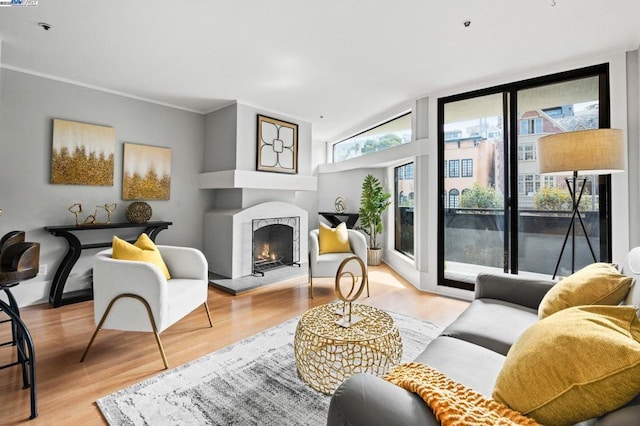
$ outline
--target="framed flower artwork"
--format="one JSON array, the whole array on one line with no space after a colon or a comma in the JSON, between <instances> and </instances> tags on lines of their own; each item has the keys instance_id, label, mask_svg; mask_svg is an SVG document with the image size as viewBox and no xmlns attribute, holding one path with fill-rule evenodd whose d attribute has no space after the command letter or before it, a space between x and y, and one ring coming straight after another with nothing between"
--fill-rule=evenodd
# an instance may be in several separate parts
<instances>
[{"instance_id":1,"label":"framed flower artwork","mask_svg":"<svg viewBox=\"0 0 640 426\"><path fill-rule=\"evenodd\" d=\"M298 125L266 116L257 115L257 170L281 173L297 174L297 155L298 133Z\"/></svg>"}]
</instances>

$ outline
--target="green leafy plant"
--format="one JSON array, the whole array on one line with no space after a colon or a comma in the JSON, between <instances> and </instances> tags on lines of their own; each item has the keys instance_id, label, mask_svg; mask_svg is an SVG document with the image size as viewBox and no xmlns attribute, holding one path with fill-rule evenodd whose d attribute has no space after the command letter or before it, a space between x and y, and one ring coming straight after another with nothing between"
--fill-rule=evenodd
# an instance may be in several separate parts
<instances>
[{"instance_id":1,"label":"green leafy plant","mask_svg":"<svg viewBox=\"0 0 640 426\"><path fill-rule=\"evenodd\" d=\"M478 183L474 183L473 187L467 190L463 191L460 201L460 207L469 208L480 208L484 209L497 208L503 208L503 198L498 194L493 186L482 186Z\"/></svg>"},{"instance_id":2,"label":"green leafy plant","mask_svg":"<svg viewBox=\"0 0 640 426\"><path fill-rule=\"evenodd\" d=\"M535 208L542 210L553 210L557 211L564 210L572 210L573 206L571 196L567 190L558 187L544 186L534 196L534 202ZM591 209L591 203L589 191L586 189L580 201L579 209L583 211Z\"/></svg>"},{"instance_id":3,"label":"green leafy plant","mask_svg":"<svg viewBox=\"0 0 640 426\"><path fill-rule=\"evenodd\" d=\"M369 249L380 249L377 241L377 237L383 230L382 215L391 203L389 200L391 195L380 183L379 179L370 174L368 174L363 181L359 213L361 228L369 237L370 241Z\"/></svg>"}]
</instances>

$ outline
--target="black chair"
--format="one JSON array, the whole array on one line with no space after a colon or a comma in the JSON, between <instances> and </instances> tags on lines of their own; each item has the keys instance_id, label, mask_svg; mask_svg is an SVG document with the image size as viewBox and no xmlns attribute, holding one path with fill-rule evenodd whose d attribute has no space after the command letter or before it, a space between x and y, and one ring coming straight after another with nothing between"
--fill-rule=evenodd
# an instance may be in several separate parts
<instances>
[{"instance_id":1,"label":"black chair","mask_svg":"<svg viewBox=\"0 0 640 426\"><path fill-rule=\"evenodd\" d=\"M39 253L40 247L39 243L24 242L24 233L20 231L15 231L4 236L0 241L0 287L8 296L9 304L0 299L0 310L10 318L2 322L11 322L12 330L12 340L4 343L0 346L12 345L16 347L17 355L17 361L1 366L0 369L18 365L22 366L23 385L24 389L30 388L31 411L30 419L37 417L36 381L35 368L35 354L33 340L26 326L20 317L18 305L10 289L24 280L30 279L36 276L39 268Z\"/></svg>"},{"instance_id":2,"label":"black chair","mask_svg":"<svg viewBox=\"0 0 640 426\"><path fill-rule=\"evenodd\" d=\"M25 231L11 231L0 238L0 256L4 249L16 243L23 242L25 241ZM2 287L6 294L9 301L9 305L19 317L19 308L17 303L9 288L17 284L16 282L12 285L9 283ZM0 324L10 322L12 323L12 337L11 341L0 343L0 346L12 345L16 345L16 327L12 320L10 319L0 320Z\"/></svg>"}]
</instances>

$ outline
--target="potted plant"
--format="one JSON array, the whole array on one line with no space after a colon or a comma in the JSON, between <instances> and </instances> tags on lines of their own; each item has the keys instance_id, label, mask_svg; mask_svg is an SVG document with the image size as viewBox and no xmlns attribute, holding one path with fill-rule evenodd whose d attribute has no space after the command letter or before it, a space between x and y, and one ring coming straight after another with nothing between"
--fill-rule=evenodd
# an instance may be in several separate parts
<instances>
[{"instance_id":1,"label":"potted plant","mask_svg":"<svg viewBox=\"0 0 640 426\"><path fill-rule=\"evenodd\" d=\"M385 190L378 179L369 173L365 178L362 185L361 202L359 211L360 227L369 237L368 260L369 265L380 265L382 251L377 241L377 237L383 230L382 214L392 202L389 201L391 194Z\"/></svg>"}]
</instances>

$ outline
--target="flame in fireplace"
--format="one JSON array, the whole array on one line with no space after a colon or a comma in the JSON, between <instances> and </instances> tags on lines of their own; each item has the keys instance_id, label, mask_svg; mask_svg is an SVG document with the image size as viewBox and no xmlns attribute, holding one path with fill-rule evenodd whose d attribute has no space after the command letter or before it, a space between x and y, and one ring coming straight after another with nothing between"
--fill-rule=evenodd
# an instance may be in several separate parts
<instances>
[{"instance_id":1,"label":"flame in fireplace","mask_svg":"<svg viewBox=\"0 0 640 426\"><path fill-rule=\"evenodd\" d=\"M275 260L276 258L276 254L270 252L270 248L268 243L264 243L266 244L263 244L262 250L260 254L259 259L264 260L268 259Z\"/></svg>"}]
</instances>

